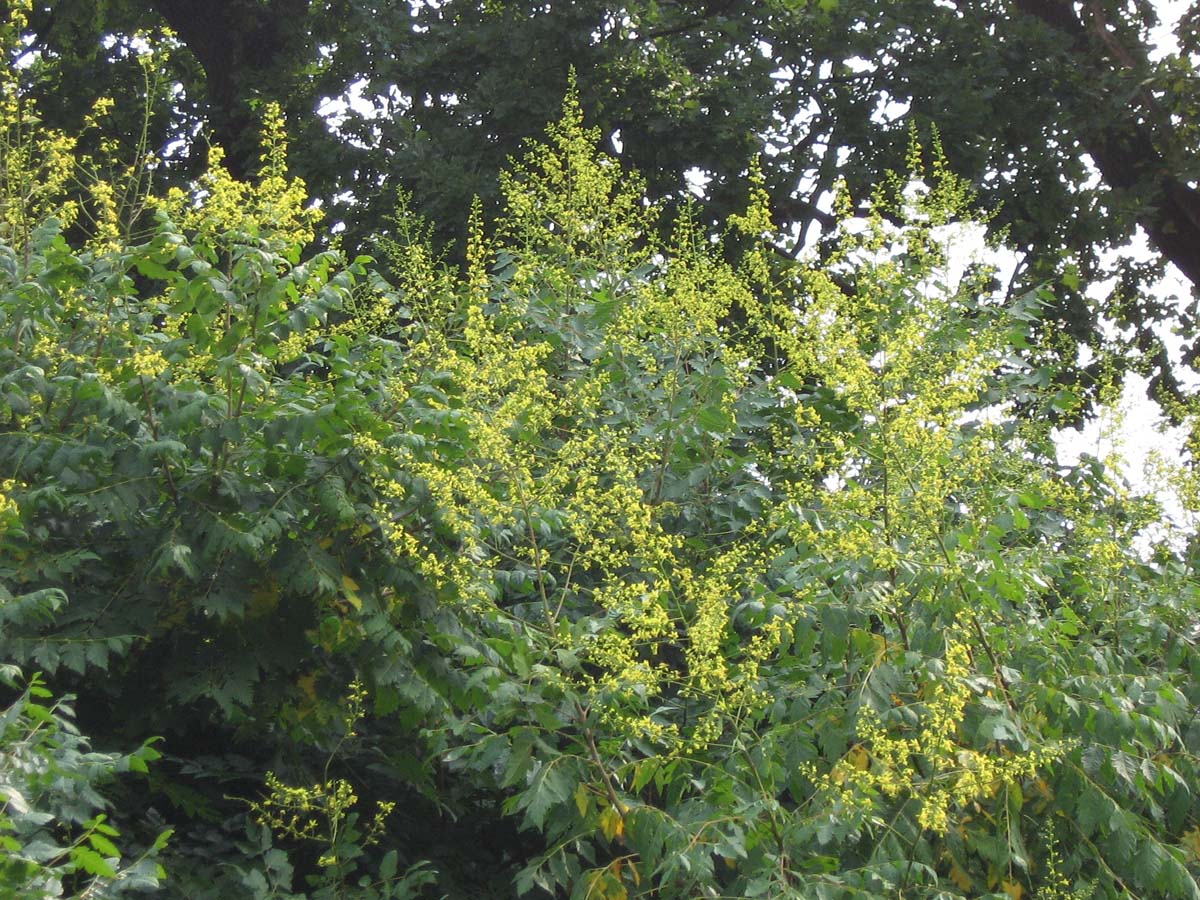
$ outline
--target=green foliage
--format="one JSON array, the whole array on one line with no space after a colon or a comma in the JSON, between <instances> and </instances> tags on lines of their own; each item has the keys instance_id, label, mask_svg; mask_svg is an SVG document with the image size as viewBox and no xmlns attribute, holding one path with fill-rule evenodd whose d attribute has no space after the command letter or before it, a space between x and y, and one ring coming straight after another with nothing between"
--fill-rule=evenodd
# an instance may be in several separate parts
<instances>
[{"instance_id":1,"label":"green foliage","mask_svg":"<svg viewBox=\"0 0 1200 900\"><path fill-rule=\"evenodd\" d=\"M107 822L106 803L100 791L116 774L130 772L148 773L147 764L160 757L149 741L131 755L91 751L75 726L70 697L52 702L52 694L37 675L27 680L16 700L0 713L0 852L0 891L16 900L41 900L53 897L117 897L160 887L165 872L155 859L167 844L171 831L162 831L150 846L132 859L114 843L122 835ZM2 674L6 687L17 689L20 672L7 665Z\"/></svg>"},{"instance_id":2,"label":"green foliage","mask_svg":"<svg viewBox=\"0 0 1200 900\"><path fill-rule=\"evenodd\" d=\"M549 7L540 2L459 0L383 6L362 0L209 0L202 9L169 0L56 0L32 6L19 53L50 124L74 135L99 97L125 97L141 77L138 33L172 26L177 54L171 77L179 89L160 93L148 130L137 105L120 105L105 126L81 137L81 148L139 133L171 153L155 175L185 182L200 173L211 143L225 147L229 168L243 181L258 166L257 107L272 100L286 107L297 167L355 247L386 227L394 188L404 188L443 240L462 238L465 208L478 195L489 217L499 209L496 175L553 114L575 65L585 106L628 163L645 173L652 198L680 206L689 197L684 174L697 169L708 179L701 219L711 235L739 208L747 159L761 151L766 185L781 233L809 238L836 225L820 201L841 178L862 203L889 170L902 168L909 125L938 124L955 170L973 182L1022 257L1015 292L1052 282L1056 290L1030 337L1066 387L1092 405L1113 375L1135 370L1154 377L1154 394L1187 394L1179 372L1196 353L1172 360L1155 329L1163 322L1191 331L1185 305L1151 291L1169 259L1195 285L1200 279L1197 173L1195 14L1181 15L1171 33L1169 13L1183 8L1108 0L1077 6L1044 0L985 0L969 4L932 4L926 0L724 0L698 4L587 1ZM1160 258L1143 262L1117 250L1137 239L1139 226ZM328 101L352 95L360 100L346 108Z\"/></svg>"},{"instance_id":3,"label":"green foliage","mask_svg":"<svg viewBox=\"0 0 1200 900\"><path fill-rule=\"evenodd\" d=\"M943 169L923 200L880 193L875 217L822 267L780 270L759 238L772 230L761 190L731 227L753 240L739 265L728 265L684 219L668 244L607 210L638 207L605 158L591 155L571 101L561 122L504 187L511 213L494 244L473 228L458 309L413 328L400 416L411 428L379 436L373 476L385 498L432 504L426 519L380 509L380 526L397 551L486 629L473 644L453 650L473 674L446 735L450 763L513 793L504 807L547 841L516 884L569 896L939 896L1080 890L1095 896L1187 896L1197 890L1179 844L1195 823L1195 760L1177 716L1187 706L1195 657L1186 635L1196 589L1182 571L1149 570L1128 547L1138 522L1099 469L1059 474L1044 426L1013 418L1033 375L1013 352L1040 306L1032 296L1011 309L981 289L987 275L952 281L936 235L965 208L965 192ZM553 187L570 214L527 215ZM1125 690L1154 695L1153 713L1134 715ZM1175 663L1150 650L1155 639L1174 648ZM1169 801L1182 817L1167 827L1160 814ZM883 219L885 208L908 217L898 230ZM425 289L444 304L445 279ZM1104 802L1108 817L1080 811ZM436 391L420 382L437 371Z\"/></svg>"},{"instance_id":4,"label":"green foliage","mask_svg":"<svg viewBox=\"0 0 1200 900\"><path fill-rule=\"evenodd\" d=\"M397 874L398 854L394 849L387 852L379 862L377 871L359 873L365 848L379 843L396 803L381 800L369 819L362 819L358 798L349 782L342 778L330 779L330 770L345 742L358 736L355 729L365 714L364 704L368 695L363 685L356 681L345 698L343 718L344 734L325 762L320 783L310 786L290 787L269 771L265 780L270 793L261 801L250 805L258 825L284 837L317 845L321 851L317 863L323 872L308 879L314 890L308 895L316 899L344 897L349 893L361 900L400 900L416 896L419 888L434 881L424 862L413 865L402 876ZM267 886L265 880L252 871L248 885L257 889Z\"/></svg>"},{"instance_id":5,"label":"green foliage","mask_svg":"<svg viewBox=\"0 0 1200 900\"><path fill-rule=\"evenodd\" d=\"M560 118L500 183L505 207L495 228L474 208L458 270L427 243L431 227L401 198L384 273L371 259L304 247L314 223L287 165L277 112L268 109L262 176L244 183L219 166L158 204L152 231L139 238L78 239L50 216L0 243L0 656L45 670L57 690L78 693L93 743L128 747L162 734L162 754L144 784L97 785L107 771L140 767L158 751L95 755L34 681L3 719L21 783L5 775L5 845L17 855L13 878L42 877L18 861L111 881L156 863L115 864L110 821L134 835L157 810L178 832L161 853L169 890L182 897L656 897L1194 897L1200 851L1194 630L1198 591L1189 563L1164 546L1149 563L1133 547L1154 513L1093 460L1062 469L1048 434L1060 385L1026 353L1053 293L1009 299L992 290L986 266L961 274L946 244L974 211L936 143L927 154L910 138L910 170L877 190L868 217L840 229L824 260L780 260L763 175L751 166L747 199L716 244L690 209L671 220L598 144L573 93ZM39 857L40 828L58 843Z\"/></svg>"}]
</instances>

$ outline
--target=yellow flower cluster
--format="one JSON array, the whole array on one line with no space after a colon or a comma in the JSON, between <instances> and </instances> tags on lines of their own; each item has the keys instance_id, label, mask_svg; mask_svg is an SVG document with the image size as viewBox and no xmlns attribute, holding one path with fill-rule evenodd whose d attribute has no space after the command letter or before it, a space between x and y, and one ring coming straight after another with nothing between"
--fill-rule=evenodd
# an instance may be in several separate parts
<instances>
[{"instance_id":1,"label":"yellow flower cluster","mask_svg":"<svg viewBox=\"0 0 1200 900\"><path fill-rule=\"evenodd\" d=\"M465 274L456 282L420 239L424 226L402 209L389 255L417 325L403 367L388 377L387 392L397 405L419 403L456 436L451 443L428 442L422 452L394 449L374 471L378 523L393 550L430 579L442 598L471 606L493 603L497 588L492 574L517 565L531 575L549 640L570 640L558 619L562 609L593 609L605 625L572 649L589 665L564 677L592 701L610 733L656 741L672 753L702 747L719 737L729 720L764 702L757 684L760 666L785 638L785 623L772 623L742 643L732 632L730 612L751 588L745 574L760 567L761 535L748 534L714 559L692 559L681 537L666 526L674 509L647 486L646 474L661 467L672 437L648 440L607 423L610 386L620 369L567 358L570 377L562 378L562 352L527 322L535 303L555 304L550 314L568 315L586 303L605 302L612 308L600 338L605 359L650 381L672 401L686 388L685 361L714 348L731 313L751 293L744 277L718 256L692 223L681 222L653 277L630 281L624 275L659 251L639 183L622 176L618 164L599 155L574 96L567 97L562 119L503 183L508 208L495 236L486 235L477 204L469 221ZM423 487L435 507L439 545L448 535L456 553L438 559L427 536L405 526L396 510L405 492L395 480L399 471ZM654 699L684 691L701 708L684 733L651 715ZM750 377L742 373L745 352L723 350L731 388L718 402L728 412ZM507 280L499 284L489 272L500 250L515 261ZM414 390L437 372L440 396ZM595 276L579 277L581 259ZM365 456L380 455L359 438ZM541 524L548 519L560 524L548 533Z\"/></svg>"},{"instance_id":2,"label":"yellow flower cluster","mask_svg":"<svg viewBox=\"0 0 1200 900\"><path fill-rule=\"evenodd\" d=\"M1035 900L1090 900L1094 895L1094 885L1088 885L1072 890L1070 880L1061 870L1062 858L1056 842L1051 844L1046 855L1046 872L1035 896Z\"/></svg>"},{"instance_id":3,"label":"yellow flower cluster","mask_svg":"<svg viewBox=\"0 0 1200 900\"><path fill-rule=\"evenodd\" d=\"M319 863L322 867L337 867L344 861L340 855L346 848L342 846L349 817L359 800L351 784L344 779L331 779L309 786L294 786L286 784L273 772L268 772L265 779L268 793L262 800L249 803L250 811L257 823L284 837L321 844L324 848ZM346 740L356 737L355 725L363 716L368 693L363 682L356 680L350 684L344 699L342 722L346 730L344 736L331 753L326 768ZM387 817L393 812L396 804L390 801L380 801L359 837L362 847L379 842L383 834Z\"/></svg>"},{"instance_id":4,"label":"yellow flower cluster","mask_svg":"<svg viewBox=\"0 0 1200 900\"><path fill-rule=\"evenodd\" d=\"M322 867L337 867L340 863L338 840L348 816L359 800L351 784L343 778L310 786L292 786L285 783L272 772L268 772L265 778L269 793L263 800L251 803L250 808L256 822L283 837L320 843L326 848L319 861ZM382 835L387 817L394 811L395 802L382 801L377 804L374 813L366 828L362 841L363 845L376 844Z\"/></svg>"},{"instance_id":5,"label":"yellow flower cluster","mask_svg":"<svg viewBox=\"0 0 1200 900\"><path fill-rule=\"evenodd\" d=\"M174 383L182 383L191 380L199 381L212 376L215 365L215 359L210 352L189 352L187 356L171 365L173 379ZM193 347L189 345L187 350L192 351Z\"/></svg>"},{"instance_id":6,"label":"yellow flower cluster","mask_svg":"<svg viewBox=\"0 0 1200 900\"><path fill-rule=\"evenodd\" d=\"M87 187L90 198L90 213L92 220L91 246L101 252L118 250L121 245L122 232L121 227L121 217L114 186L111 181L96 179Z\"/></svg>"},{"instance_id":7,"label":"yellow flower cluster","mask_svg":"<svg viewBox=\"0 0 1200 900\"><path fill-rule=\"evenodd\" d=\"M34 342L30 349L31 357L38 360L44 360L47 369L56 368L66 363L80 363L84 361L84 357L80 354L63 345L56 335L42 334Z\"/></svg>"},{"instance_id":8,"label":"yellow flower cluster","mask_svg":"<svg viewBox=\"0 0 1200 900\"><path fill-rule=\"evenodd\" d=\"M77 139L58 131L42 127L33 101L23 89L20 69L7 65L0 69L0 159L0 238L17 248L27 242L34 227L49 217L56 217L65 225L70 225L78 215L78 204L67 195L77 167L76 153ZM26 32L32 5L30 0L14 0L8 4L7 14L0 24L0 51L6 59L11 59L21 47L21 39Z\"/></svg>"},{"instance_id":9,"label":"yellow flower cluster","mask_svg":"<svg viewBox=\"0 0 1200 900\"><path fill-rule=\"evenodd\" d=\"M322 218L319 209L304 206L309 199L302 179L287 177L287 146L284 120L279 105L272 103L264 107L262 164L257 185L236 180L223 165L224 149L215 146L210 150L207 170L198 183L200 200L181 188L171 188L164 203L164 208L182 228L195 231L209 240L222 239L228 236L249 235L274 238L291 247L312 242L314 225Z\"/></svg>"},{"instance_id":10,"label":"yellow flower cluster","mask_svg":"<svg viewBox=\"0 0 1200 900\"><path fill-rule=\"evenodd\" d=\"M921 799L916 821L922 827L943 835L949 830L952 811L995 795L1002 787L1036 775L1037 771L1061 756L1066 746L1056 744L1017 754L1002 748L991 755L961 743L958 733L972 695L968 646L965 632L957 627L947 644L943 676L925 685L930 694L918 731L910 736L896 735L886 728L875 711L865 705L859 712L857 734L860 741L827 775L817 775L814 768L808 771L820 790L836 796L844 805L868 810L876 793L892 799L905 793Z\"/></svg>"},{"instance_id":11,"label":"yellow flower cluster","mask_svg":"<svg viewBox=\"0 0 1200 900\"><path fill-rule=\"evenodd\" d=\"M290 786L283 782L272 772L268 772L265 780L270 793L262 801L251 804L257 822L280 834L297 839L319 839L329 819L340 820L358 799L349 783L341 779L325 784L303 787Z\"/></svg>"},{"instance_id":12,"label":"yellow flower cluster","mask_svg":"<svg viewBox=\"0 0 1200 900\"><path fill-rule=\"evenodd\" d=\"M150 150L147 139L155 98L165 90L165 64L174 41L172 33L165 29L155 35L138 33L131 36L144 77L143 128L133 147L105 133L105 120L115 105L111 97L99 97L83 121L83 132L98 132L99 154L80 153L80 138L44 126L22 83L24 68L8 66L0 74L0 175L0 236L17 248L28 240L34 228L52 217L65 227L80 226L88 233L87 248L100 254L117 249L130 223L140 215L150 191ZM24 53L23 40L32 4L25 0L8 3L8 14L0 24L0 50L7 59Z\"/></svg>"},{"instance_id":13,"label":"yellow flower cluster","mask_svg":"<svg viewBox=\"0 0 1200 900\"><path fill-rule=\"evenodd\" d=\"M136 351L130 361L132 371L138 376L150 378L155 378L162 374L167 369L169 364L160 351L148 348L143 348Z\"/></svg>"},{"instance_id":14,"label":"yellow flower cluster","mask_svg":"<svg viewBox=\"0 0 1200 900\"><path fill-rule=\"evenodd\" d=\"M0 538L8 530L19 515L19 506L11 496L17 486L17 482L11 478L0 481Z\"/></svg>"},{"instance_id":15,"label":"yellow flower cluster","mask_svg":"<svg viewBox=\"0 0 1200 900\"><path fill-rule=\"evenodd\" d=\"M717 706L722 706L727 698L724 693L730 686L727 653L724 645L728 637L730 599L739 594L737 583L747 556L747 548L736 546L715 559L710 567L698 576L684 569L679 575L679 591L685 603L696 611L688 629L689 642L685 654L688 666L689 687L702 695L714 695Z\"/></svg>"},{"instance_id":16,"label":"yellow flower cluster","mask_svg":"<svg viewBox=\"0 0 1200 900\"><path fill-rule=\"evenodd\" d=\"M376 290L371 285L359 283L343 304L342 312L347 316L346 320L333 327L332 333L358 336L374 334L386 334L395 322L395 313L392 299L386 294ZM295 333L287 340L294 341L299 348L291 358L295 358L313 338L304 339L302 333Z\"/></svg>"},{"instance_id":17,"label":"yellow flower cluster","mask_svg":"<svg viewBox=\"0 0 1200 900\"><path fill-rule=\"evenodd\" d=\"M643 203L643 183L624 172L617 161L597 152L600 130L585 128L572 72L569 93L564 101L561 119L547 128L548 144L530 142L522 160L514 162L512 171L501 176L501 188L508 209L499 234L505 241L577 259L591 258L603 263L620 261L621 267L635 266L645 251L638 248L638 242L647 235L658 213L655 207ZM528 270L518 274L518 280L544 276Z\"/></svg>"},{"instance_id":18,"label":"yellow flower cluster","mask_svg":"<svg viewBox=\"0 0 1200 900\"><path fill-rule=\"evenodd\" d=\"M302 330L291 333L278 344L276 358L277 363L287 363L298 359L304 352L311 340Z\"/></svg>"}]
</instances>

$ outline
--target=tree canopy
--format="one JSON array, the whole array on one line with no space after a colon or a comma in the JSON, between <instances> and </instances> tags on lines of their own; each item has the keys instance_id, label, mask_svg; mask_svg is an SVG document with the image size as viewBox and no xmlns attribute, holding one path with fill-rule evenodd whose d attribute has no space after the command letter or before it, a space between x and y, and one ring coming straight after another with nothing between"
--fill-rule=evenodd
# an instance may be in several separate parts
<instances>
[{"instance_id":1,"label":"tree canopy","mask_svg":"<svg viewBox=\"0 0 1200 900\"><path fill-rule=\"evenodd\" d=\"M396 191L367 256L311 207L284 109L267 101L257 110L256 151L216 149L194 167L174 154L179 121L152 116L160 97L180 111L197 99L169 70L170 36L131 32L86 60L33 49L43 8L14 3L0 40L14 64L0 75L0 791L0 893L18 898L124 896L147 890L185 898L855 898L1184 898L1200 896L1200 663L1195 532L1125 485L1101 459L1060 464L1051 431L1080 405L1058 319L1071 284L997 285L989 250L968 261L954 248L997 222L935 128L908 130L897 165L866 195L838 187L821 249L782 255L774 156L751 156L726 183L728 211L665 191L663 169L642 175L605 148L611 124L589 112L585 68L563 78L555 111L498 175L494 192L458 207L462 235L453 251L415 193ZM76 112L45 93L93 65L123 91ZM54 7L82 33L140 16L140 6ZM1162 461L1191 511L1200 510L1194 471ZM831 23L841 5L794 10ZM276 23L312 37L302 18Z\"/></svg>"},{"instance_id":2,"label":"tree canopy","mask_svg":"<svg viewBox=\"0 0 1200 900\"><path fill-rule=\"evenodd\" d=\"M1055 283L1054 327L1035 339L1091 402L1109 370L1135 369L1152 376L1154 392L1175 397L1193 357L1194 306L1185 298L1160 298L1146 291L1169 261L1194 285L1200 276L1195 7L1182 16L1175 30L1179 51L1155 52L1148 39L1157 14L1151 2L1012 0L962 3L921 0L715 0L700 4L448 0L389 4L342 0L216 0L201 6L174 0L58 0L36 5L31 21L32 47L52 54L71 91L49 79L44 86L66 122L77 122L90 101L84 83L101 94L118 74L112 37L168 25L186 50L174 115L157 137L191 160L191 175L204 163L202 134L225 148L232 173L244 177L256 164L254 105L274 100L287 110L297 171L355 244L384 229L396 187L406 189L443 239L463 239L461 211L478 195L490 217L498 211L497 174L554 113L574 65L582 98L606 139L617 134L623 160L646 176L651 197L677 203L687 198L684 173L697 169L708 179L701 217L714 228L737 209L750 158L759 158L784 253L834 222L825 199L842 178L856 203L864 204L887 171L902 168L909 125L937 125L950 165L973 185L1022 260L1013 291ZM1158 255L1149 263L1109 255L1141 229ZM324 101L350 92L362 101L339 115L335 132L320 114ZM1172 364L1160 337L1170 327L1184 328L1184 358Z\"/></svg>"}]
</instances>

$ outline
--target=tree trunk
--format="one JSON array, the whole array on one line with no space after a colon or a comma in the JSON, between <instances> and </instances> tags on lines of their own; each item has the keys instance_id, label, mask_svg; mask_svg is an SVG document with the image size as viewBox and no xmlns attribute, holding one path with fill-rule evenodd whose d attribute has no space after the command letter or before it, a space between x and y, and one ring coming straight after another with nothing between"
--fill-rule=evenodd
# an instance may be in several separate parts
<instances>
[{"instance_id":1,"label":"tree trunk","mask_svg":"<svg viewBox=\"0 0 1200 900\"><path fill-rule=\"evenodd\" d=\"M153 6L201 64L206 76L212 142L226 150L226 165L234 176L243 179L257 170L259 150L257 121L249 102L256 98L270 99L271 79L265 77L282 61L292 61L299 42L303 40L302 24L308 11L308 0L270 0L266 5L252 0L151 0Z\"/></svg>"},{"instance_id":2,"label":"tree trunk","mask_svg":"<svg viewBox=\"0 0 1200 900\"><path fill-rule=\"evenodd\" d=\"M1113 188L1142 195L1142 211L1138 219L1154 246L1196 286L1200 288L1200 194L1171 171L1160 146L1155 123L1165 119L1150 92L1143 89L1134 93L1135 108L1131 111L1125 102L1110 98L1103 109L1096 109L1095 127L1076 135L1083 149L1092 157L1106 183ZM1079 6L1062 0L1015 0L1015 8L1063 34L1070 52L1083 72L1109 76L1114 70L1127 70L1131 77L1138 77L1138 56L1145 60L1144 48L1124 48L1105 22L1099 3L1091 2ZM1170 132L1170 122L1164 121L1157 130ZM1119 119L1114 110L1124 111Z\"/></svg>"}]
</instances>

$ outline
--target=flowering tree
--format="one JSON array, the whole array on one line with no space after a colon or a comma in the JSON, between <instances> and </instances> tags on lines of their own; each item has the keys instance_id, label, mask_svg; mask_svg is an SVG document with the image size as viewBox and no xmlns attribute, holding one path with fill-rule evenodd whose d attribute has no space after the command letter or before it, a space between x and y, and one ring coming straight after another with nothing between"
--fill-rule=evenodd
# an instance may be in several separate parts
<instances>
[{"instance_id":1,"label":"flowering tree","mask_svg":"<svg viewBox=\"0 0 1200 900\"><path fill-rule=\"evenodd\" d=\"M164 738L148 783L109 786L110 814L133 847L156 848L181 895L278 897L543 896L577 897L1189 897L1197 891L1195 586L1188 558L1166 545L1148 560L1131 549L1156 509L1125 491L1096 461L1062 469L1052 453L1047 411L1072 401L1023 356L1048 295L1008 300L991 292L986 268L960 273L944 242L974 210L933 141L910 150L910 172L880 186L865 224L841 229L834 254L820 264L780 260L761 177L751 168L745 206L714 244L686 210L666 229L638 179L600 152L576 99L501 182L506 210L492 229L473 211L462 269L444 263L427 239L431 229L402 198L380 262L305 249L318 224L288 172L278 116L268 109L260 179L241 183L214 161L192 190L144 199L68 230L65 212L107 194L46 173L78 173L53 135L28 124L15 79L10 81L5 164L41 197L35 215L8 195L0 262L0 459L5 657L78 694L96 743ZM159 815L178 827L166 849L146 830Z\"/></svg>"}]
</instances>

